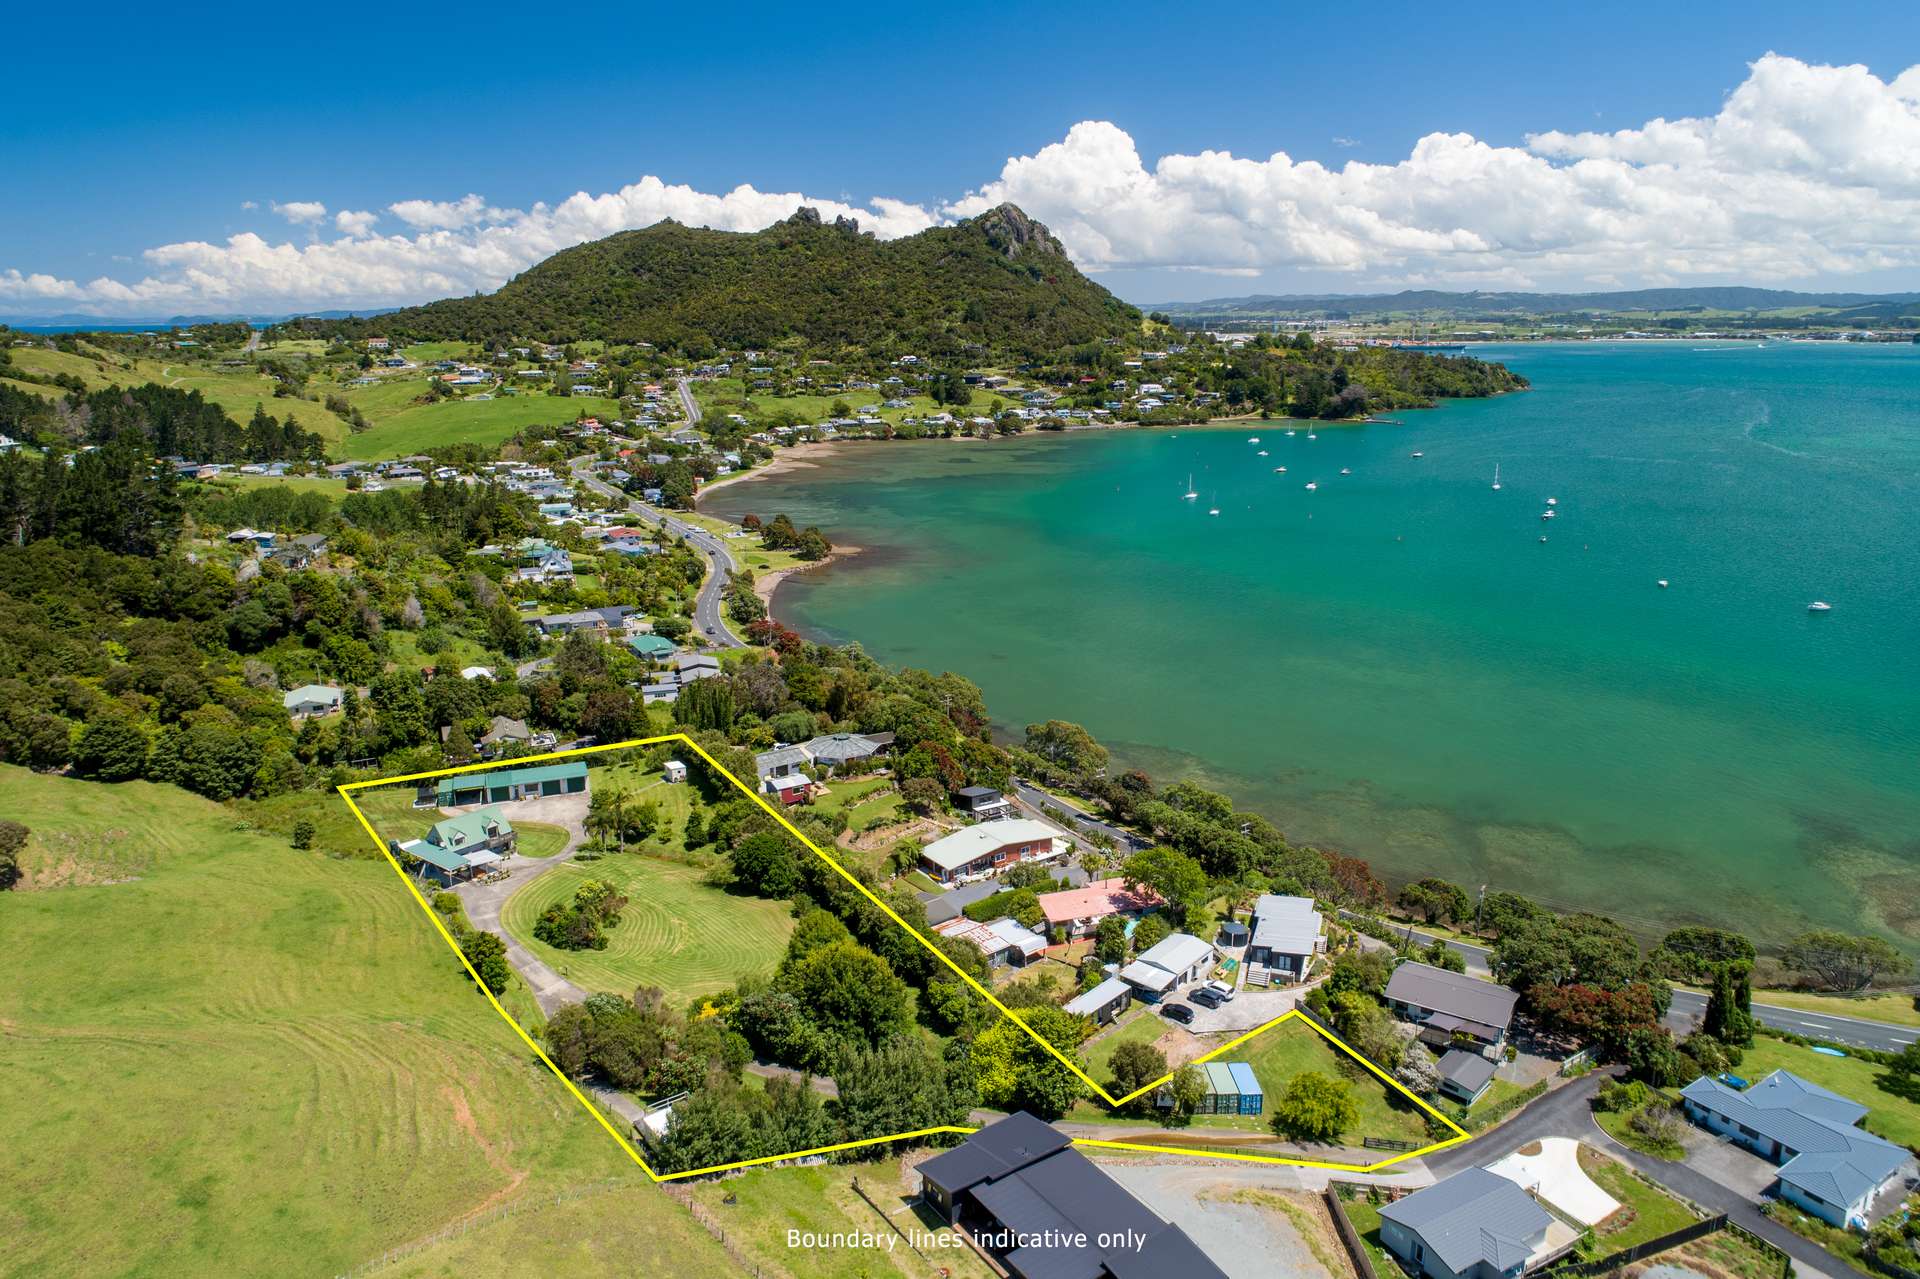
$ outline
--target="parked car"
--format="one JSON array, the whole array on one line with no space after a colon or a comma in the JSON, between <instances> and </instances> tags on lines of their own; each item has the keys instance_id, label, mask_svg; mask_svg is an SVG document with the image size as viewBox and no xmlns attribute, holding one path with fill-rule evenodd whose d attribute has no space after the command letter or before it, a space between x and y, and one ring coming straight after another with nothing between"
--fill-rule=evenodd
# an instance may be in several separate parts
<instances>
[{"instance_id":1,"label":"parked car","mask_svg":"<svg viewBox=\"0 0 1920 1279\"><path fill-rule=\"evenodd\" d=\"M1220 1007L1226 1000L1219 992L1208 987L1203 986L1192 991L1189 997L1191 1003L1212 1009Z\"/></svg>"},{"instance_id":2,"label":"parked car","mask_svg":"<svg viewBox=\"0 0 1920 1279\"><path fill-rule=\"evenodd\" d=\"M1181 1004L1169 1004L1162 1007L1161 1014L1168 1019L1183 1024L1189 1024L1193 1021L1194 1013L1191 1007Z\"/></svg>"},{"instance_id":3,"label":"parked car","mask_svg":"<svg viewBox=\"0 0 1920 1279\"><path fill-rule=\"evenodd\" d=\"M1236 993L1232 984L1218 979L1209 981L1204 988L1217 995L1222 1002L1232 1001Z\"/></svg>"}]
</instances>

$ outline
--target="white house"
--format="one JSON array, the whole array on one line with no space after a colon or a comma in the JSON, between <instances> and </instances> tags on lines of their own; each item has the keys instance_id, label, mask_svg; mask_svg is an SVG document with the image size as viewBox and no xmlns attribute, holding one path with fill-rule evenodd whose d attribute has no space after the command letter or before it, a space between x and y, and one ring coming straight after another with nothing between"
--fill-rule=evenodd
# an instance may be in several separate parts
<instances>
[{"instance_id":1,"label":"white house","mask_svg":"<svg viewBox=\"0 0 1920 1279\"><path fill-rule=\"evenodd\" d=\"M1187 983L1201 979L1211 970L1217 956L1212 945L1197 937L1183 933L1172 933L1120 970L1119 977L1131 985L1144 1001L1157 1002Z\"/></svg>"},{"instance_id":2,"label":"white house","mask_svg":"<svg viewBox=\"0 0 1920 1279\"><path fill-rule=\"evenodd\" d=\"M1016 864L1049 860L1065 853L1068 842L1052 827L1031 819L1008 819L966 827L922 847L920 855L921 865L940 883L961 883L994 875Z\"/></svg>"},{"instance_id":3,"label":"white house","mask_svg":"<svg viewBox=\"0 0 1920 1279\"><path fill-rule=\"evenodd\" d=\"M283 705L290 716L296 719L331 714L341 709L343 697L342 689L335 686L308 684L286 692L283 696Z\"/></svg>"}]
</instances>

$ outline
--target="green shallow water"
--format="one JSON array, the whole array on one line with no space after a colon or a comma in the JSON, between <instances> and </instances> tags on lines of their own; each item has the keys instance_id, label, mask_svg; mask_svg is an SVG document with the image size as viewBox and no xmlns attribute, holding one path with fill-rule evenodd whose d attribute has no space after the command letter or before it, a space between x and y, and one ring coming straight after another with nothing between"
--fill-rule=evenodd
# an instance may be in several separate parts
<instances>
[{"instance_id":1,"label":"green shallow water","mask_svg":"<svg viewBox=\"0 0 1920 1279\"><path fill-rule=\"evenodd\" d=\"M1721 921L1776 939L1809 924L1877 929L1914 943L1920 928L1920 348L1599 343L1508 347L1492 353L1533 379L1533 392L1403 415L1405 424L1309 429L1300 423L1040 436L996 443L849 445L824 466L718 490L704 508L721 515L785 511L869 552L782 586L776 612L817 639L860 642L882 660L966 673L1006 727L1049 716L1076 720L1155 777L1195 776L1270 816L1295 839L1358 852L1395 878L1434 873L1567 905L1598 906L1649 931L1682 920ZM1201 498L1181 501L1189 473Z\"/></svg>"}]
</instances>

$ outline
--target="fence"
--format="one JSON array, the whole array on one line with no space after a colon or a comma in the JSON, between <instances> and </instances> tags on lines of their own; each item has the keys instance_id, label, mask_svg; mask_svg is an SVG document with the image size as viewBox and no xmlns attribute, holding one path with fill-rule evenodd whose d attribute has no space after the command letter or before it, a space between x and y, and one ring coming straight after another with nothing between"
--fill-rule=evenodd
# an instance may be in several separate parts
<instances>
[{"instance_id":1,"label":"fence","mask_svg":"<svg viewBox=\"0 0 1920 1279\"><path fill-rule=\"evenodd\" d=\"M1583 1279L1607 1274L1640 1260L1724 1230L1731 1224L1725 1215L1721 1214L1595 1260L1550 1267L1542 1272L1542 1279Z\"/></svg>"},{"instance_id":2,"label":"fence","mask_svg":"<svg viewBox=\"0 0 1920 1279\"><path fill-rule=\"evenodd\" d=\"M1343 1244L1354 1266L1359 1279L1381 1279L1363 1242L1346 1213L1344 1205L1338 1193L1338 1186L1342 1183L1330 1182L1323 1193L1329 1213Z\"/></svg>"},{"instance_id":3,"label":"fence","mask_svg":"<svg viewBox=\"0 0 1920 1279\"><path fill-rule=\"evenodd\" d=\"M1399 1151L1409 1151L1420 1148L1421 1143L1403 1140L1377 1137L1363 1137L1363 1148L1376 1150Z\"/></svg>"}]
</instances>

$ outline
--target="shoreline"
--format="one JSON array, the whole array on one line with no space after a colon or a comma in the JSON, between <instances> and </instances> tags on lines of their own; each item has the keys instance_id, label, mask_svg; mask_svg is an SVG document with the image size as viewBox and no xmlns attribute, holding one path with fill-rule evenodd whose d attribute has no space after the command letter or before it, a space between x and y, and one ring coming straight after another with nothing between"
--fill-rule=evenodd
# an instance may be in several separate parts
<instances>
[{"instance_id":1,"label":"shoreline","mask_svg":"<svg viewBox=\"0 0 1920 1279\"><path fill-rule=\"evenodd\" d=\"M815 571L862 554L865 548L854 546L835 546L831 553L822 559L760 574L754 580L754 591L766 607L769 619L776 619L773 606L775 594L780 586L792 577Z\"/></svg>"}]
</instances>

